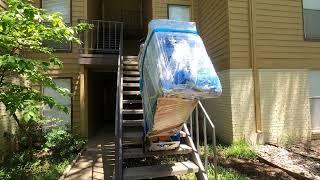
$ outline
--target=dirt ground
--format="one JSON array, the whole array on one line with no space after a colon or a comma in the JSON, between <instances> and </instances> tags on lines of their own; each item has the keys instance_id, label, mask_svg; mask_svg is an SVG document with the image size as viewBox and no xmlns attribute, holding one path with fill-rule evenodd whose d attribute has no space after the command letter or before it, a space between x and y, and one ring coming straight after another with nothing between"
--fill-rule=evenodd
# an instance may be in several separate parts
<instances>
[{"instance_id":1,"label":"dirt ground","mask_svg":"<svg viewBox=\"0 0 320 180\"><path fill-rule=\"evenodd\" d=\"M227 157L229 158L227 158L222 155L219 155L219 157L218 161L220 166L227 168L231 168L248 177L251 179L258 180L272 180L276 179L283 180L297 179L295 178L279 168L273 167L269 165L264 162L262 162L258 159L254 160L245 160L234 158Z\"/></svg>"},{"instance_id":2,"label":"dirt ground","mask_svg":"<svg viewBox=\"0 0 320 180\"><path fill-rule=\"evenodd\" d=\"M267 148L271 148L274 152L268 153L275 156L271 157L272 161L266 161L265 158L258 158L254 160L246 160L234 158L228 158L223 156L223 154L219 154L219 164L224 167L231 168L248 177L251 179L263 180L276 179L282 180L289 179L307 179L309 178L304 178L305 174L299 174L299 171L294 172L294 169L287 168L283 168L271 162L284 161L287 166L292 166L290 165L295 164L290 162L298 162L303 165L301 166L306 168L308 164L309 166L311 162L317 165L312 168L316 171L313 172L320 172L320 168L317 167L318 163L320 163L320 140L316 141L312 141L305 144L299 144L288 146L283 148L276 146L266 145ZM287 152L282 154L281 152Z\"/></svg>"}]
</instances>

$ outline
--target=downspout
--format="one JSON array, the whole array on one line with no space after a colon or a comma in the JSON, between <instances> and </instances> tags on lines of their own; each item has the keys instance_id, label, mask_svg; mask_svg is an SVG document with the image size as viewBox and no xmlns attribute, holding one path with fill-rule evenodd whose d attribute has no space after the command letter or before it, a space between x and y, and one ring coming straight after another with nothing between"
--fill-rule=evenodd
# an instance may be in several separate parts
<instances>
[{"instance_id":1,"label":"downspout","mask_svg":"<svg viewBox=\"0 0 320 180\"><path fill-rule=\"evenodd\" d=\"M249 18L250 38L250 55L252 71L253 80L254 88L254 99L255 113L255 117L256 133L260 133L262 132L261 123L261 115L260 96L260 86L259 73L257 64L256 59L256 31L255 6L256 0L248 0L249 14Z\"/></svg>"}]
</instances>

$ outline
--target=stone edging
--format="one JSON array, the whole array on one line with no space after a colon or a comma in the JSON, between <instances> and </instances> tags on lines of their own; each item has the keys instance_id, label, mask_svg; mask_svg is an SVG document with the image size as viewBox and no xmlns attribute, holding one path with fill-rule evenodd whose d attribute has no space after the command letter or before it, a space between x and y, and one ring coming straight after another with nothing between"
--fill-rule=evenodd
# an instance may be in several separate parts
<instances>
[{"instance_id":1,"label":"stone edging","mask_svg":"<svg viewBox=\"0 0 320 180\"><path fill-rule=\"evenodd\" d=\"M64 180L71 169L79 159L80 157L87 148L86 149L86 145L77 155L74 159L66 168L63 173L58 180Z\"/></svg>"}]
</instances>

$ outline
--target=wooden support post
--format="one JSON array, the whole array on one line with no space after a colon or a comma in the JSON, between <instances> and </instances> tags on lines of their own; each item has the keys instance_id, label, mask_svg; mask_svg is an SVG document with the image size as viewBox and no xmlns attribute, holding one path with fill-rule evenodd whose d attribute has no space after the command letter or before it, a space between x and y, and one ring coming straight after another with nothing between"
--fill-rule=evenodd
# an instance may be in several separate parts
<instances>
[{"instance_id":1,"label":"wooden support post","mask_svg":"<svg viewBox=\"0 0 320 180\"><path fill-rule=\"evenodd\" d=\"M80 132L83 137L88 137L88 119L87 114L88 109L87 104L87 71L84 66L85 65L80 65Z\"/></svg>"}]
</instances>

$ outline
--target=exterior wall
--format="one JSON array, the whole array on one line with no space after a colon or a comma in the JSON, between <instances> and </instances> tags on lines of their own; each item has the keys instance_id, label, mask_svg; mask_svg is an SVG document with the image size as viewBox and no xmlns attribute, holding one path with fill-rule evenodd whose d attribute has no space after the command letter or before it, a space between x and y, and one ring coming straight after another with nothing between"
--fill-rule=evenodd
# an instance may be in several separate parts
<instances>
[{"instance_id":1,"label":"exterior wall","mask_svg":"<svg viewBox=\"0 0 320 180\"><path fill-rule=\"evenodd\" d=\"M168 17L168 12L167 8L169 4L189 5L192 6L192 19L195 20L196 18L196 13L197 15L196 9L198 8L194 8L197 6L194 6L194 1L197 1L195 0L152 0L153 19L167 19Z\"/></svg>"},{"instance_id":2,"label":"exterior wall","mask_svg":"<svg viewBox=\"0 0 320 180\"><path fill-rule=\"evenodd\" d=\"M229 19L230 25L229 23L230 33L230 68L234 69L239 68L241 68L246 69L251 68L250 45L249 28L250 30L248 11L249 13L248 4L249 0L228 0L229 14Z\"/></svg>"},{"instance_id":3,"label":"exterior wall","mask_svg":"<svg viewBox=\"0 0 320 180\"><path fill-rule=\"evenodd\" d=\"M0 0L0 10L2 10L6 8L6 4L5 0Z\"/></svg>"},{"instance_id":4,"label":"exterior wall","mask_svg":"<svg viewBox=\"0 0 320 180\"><path fill-rule=\"evenodd\" d=\"M310 135L310 110L309 97L308 74L308 70L302 69L263 69L258 73L260 74L261 96L261 105L262 129L264 136L266 142L277 143L288 143L299 140L307 140Z\"/></svg>"},{"instance_id":5,"label":"exterior wall","mask_svg":"<svg viewBox=\"0 0 320 180\"><path fill-rule=\"evenodd\" d=\"M233 129L232 120L231 99L231 93L230 72L229 70L225 70L218 73L218 75L222 84L223 90L223 91L222 95L218 98L203 100L202 102L209 115L215 126L216 130L216 134L218 139L226 143L231 143L233 139ZM208 128L209 132L212 129Z\"/></svg>"},{"instance_id":6,"label":"exterior wall","mask_svg":"<svg viewBox=\"0 0 320 180\"><path fill-rule=\"evenodd\" d=\"M302 7L302 0L257 0L256 3L255 13L256 25L256 45L257 61L260 68L272 68L295 69L305 68L314 69L319 69L320 65L319 61L320 55L320 42L304 41L304 31Z\"/></svg>"},{"instance_id":7,"label":"exterior wall","mask_svg":"<svg viewBox=\"0 0 320 180\"><path fill-rule=\"evenodd\" d=\"M72 126L74 131L81 134L80 129L80 87L80 66L78 62L79 51L77 45L73 44L71 52L63 53L56 53L57 56L62 60L64 64L62 69L57 70L53 70L48 73L56 77L61 77L72 78L73 87L72 92L73 92L72 103ZM72 4L71 13L72 17L71 20L73 25L76 25L78 23L78 19L85 19L87 15L87 11L85 9L87 1L85 0L71 0ZM41 0L34 1L34 5L40 7L41 5ZM44 58L39 55L34 54L30 56L38 58Z\"/></svg>"},{"instance_id":8,"label":"exterior wall","mask_svg":"<svg viewBox=\"0 0 320 180\"><path fill-rule=\"evenodd\" d=\"M230 87L232 118L233 140L239 140L243 138L250 139L254 143L256 143L255 136L256 123L255 122L254 89L253 78L251 69L229 69L230 77Z\"/></svg>"},{"instance_id":9,"label":"exterior wall","mask_svg":"<svg viewBox=\"0 0 320 180\"><path fill-rule=\"evenodd\" d=\"M230 68L230 63L229 58L230 60L229 35L229 25L228 8L227 0L198 0L197 8L199 9L198 14L198 23L200 34L203 39L209 55L214 63L216 69L219 71Z\"/></svg>"}]
</instances>

